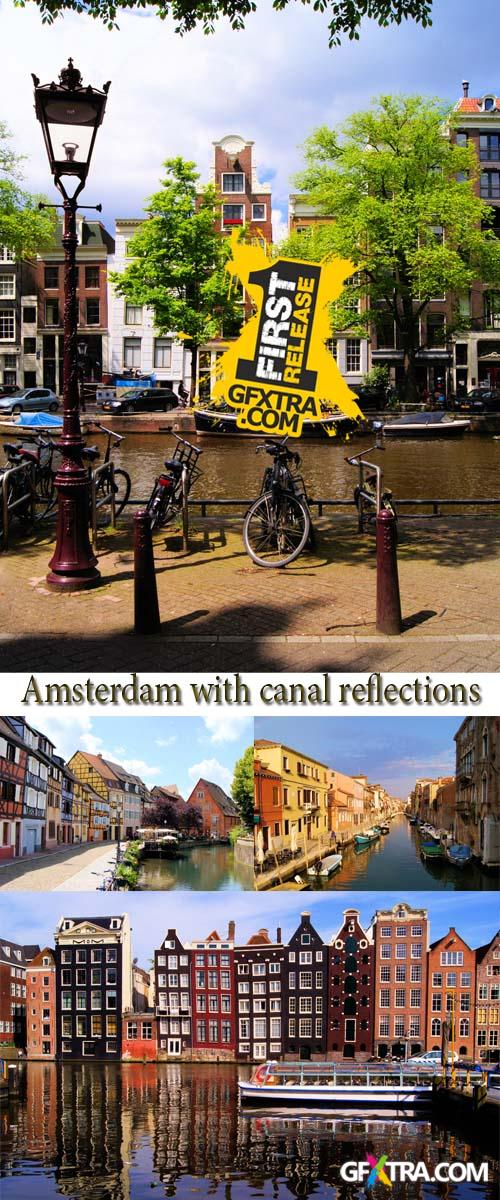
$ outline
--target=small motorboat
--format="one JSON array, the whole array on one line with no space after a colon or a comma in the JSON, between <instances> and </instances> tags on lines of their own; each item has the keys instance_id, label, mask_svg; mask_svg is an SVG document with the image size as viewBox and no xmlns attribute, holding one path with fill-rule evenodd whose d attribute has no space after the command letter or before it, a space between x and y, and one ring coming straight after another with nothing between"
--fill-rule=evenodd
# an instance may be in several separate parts
<instances>
[{"instance_id":1,"label":"small motorboat","mask_svg":"<svg viewBox=\"0 0 500 1200\"><path fill-rule=\"evenodd\" d=\"M387 825L383 825L378 828L380 828L380 832L382 835L386 835L390 833L390 827Z\"/></svg>"},{"instance_id":2,"label":"small motorboat","mask_svg":"<svg viewBox=\"0 0 500 1200\"><path fill-rule=\"evenodd\" d=\"M472 860L472 852L470 847L463 844L453 843L447 846L445 850L446 857L451 864L457 867L462 868L470 864Z\"/></svg>"},{"instance_id":3,"label":"small motorboat","mask_svg":"<svg viewBox=\"0 0 500 1200\"><path fill-rule=\"evenodd\" d=\"M329 855L320 862L308 868L307 875L322 878L327 878L337 870L342 865L342 854L338 853L334 853Z\"/></svg>"},{"instance_id":4,"label":"small motorboat","mask_svg":"<svg viewBox=\"0 0 500 1200\"><path fill-rule=\"evenodd\" d=\"M420 850L421 856L425 859L430 859L437 860L445 858L445 852L442 846L434 841L423 841L420 846Z\"/></svg>"},{"instance_id":5,"label":"small motorboat","mask_svg":"<svg viewBox=\"0 0 500 1200\"><path fill-rule=\"evenodd\" d=\"M383 435L389 437L409 438L450 437L460 437L469 429L471 424L470 420L459 418L455 418L454 414L444 411L426 411L407 414L393 421L383 424L382 429Z\"/></svg>"},{"instance_id":6,"label":"small motorboat","mask_svg":"<svg viewBox=\"0 0 500 1200\"><path fill-rule=\"evenodd\" d=\"M354 836L354 843L356 847L360 848L368 846L378 839L380 835L373 827L362 834L358 834Z\"/></svg>"}]
</instances>

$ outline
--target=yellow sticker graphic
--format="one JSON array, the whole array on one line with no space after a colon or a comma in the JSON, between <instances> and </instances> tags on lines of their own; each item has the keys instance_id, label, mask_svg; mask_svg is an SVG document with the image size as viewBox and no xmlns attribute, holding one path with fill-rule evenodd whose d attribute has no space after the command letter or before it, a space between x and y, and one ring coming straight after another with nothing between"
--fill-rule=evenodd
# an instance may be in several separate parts
<instances>
[{"instance_id":1,"label":"yellow sticker graphic","mask_svg":"<svg viewBox=\"0 0 500 1200\"><path fill-rule=\"evenodd\" d=\"M220 358L213 393L215 398L223 398L238 411L237 427L259 432L300 437L304 420L320 422L331 409L337 408L349 418L363 419L355 394L349 389L325 343L331 335L328 307L341 293L345 280L358 269L352 262L338 258L318 263L282 258L269 260L262 245L243 244L235 230L231 237L232 258L227 269L238 278L256 306L256 313L245 325L239 337Z\"/></svg>"}]
</instances>

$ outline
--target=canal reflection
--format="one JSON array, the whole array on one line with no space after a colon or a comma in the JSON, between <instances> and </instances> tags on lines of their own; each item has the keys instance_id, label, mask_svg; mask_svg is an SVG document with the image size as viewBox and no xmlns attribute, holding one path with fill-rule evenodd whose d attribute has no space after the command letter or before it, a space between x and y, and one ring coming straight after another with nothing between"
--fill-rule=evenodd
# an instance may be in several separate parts
<instances>
[{"instance_id":1,"label":"canal reflection","mask_svg":"<svg viewBox=\"0 0 500 1200\"><path fill-rule=\"evenodd\" d=\"M339 1182L339 1166L346 1161L365 1161L366 1154L424 1163L430 1168L447 1158L478 1162L488 1157L490 1183L473 1185L478 1200L493 1198L497 1168L491 1147L476 1145L441 1125L387 1117L381 1121L345 1116L242 1115L238 1110L236 1066L155 1064L100 1065L83 1063L73 1065L29 1064L24 1074L20 1093L2 1112L2 1200L50 1200L61 1195L80 1200L144 1200L157 1187L163 1196L217 1195L225 1200L246 1200L257 1195L277 1198L282 1193L304 1198L311 1194L352 1196L358 1187ZM423 1196L429 1185L393 1183L393 1197ZM439 1186L439 1193L466 1199L467 1185Z\"/></svg>"},{"instance_id":2,"label":"canal reflection","mask_svg":"<svg viewBox=\"0 0 500 1200\"><path fill-rule=\"evenodd\" d=\"M233 850L228 845L214 845L189 848L181 852L181 856L176 859L153 857L146 858L141 864L139 879L139 889L160 891L174 889L213 891L224 890L252 890L254 881L252 867L246 867L240 863L235 863Z\"/></svg>"},{"instance_id":3,"label":"canal reflection","mask_svg":"<svg viewBox=\"0 0 500 1200\"><path fill-rule=\"evenodd\" d=\"M420 854L420 839L417 831L404 816L391 821L389 834L381 837L369 846L360 850L351 845L343 850L342 867L326 881L312 877L312 888L324 890L377 890L386 887L389 881L393 887L402 886L407 890L475 890L497 890L496 874L482 869L475 861L462 869L455 868L445 859L437 861L423 860Z\"/></svg>"},{"instance_id":4,"label":"canal reflection","mask_svg":"<svg viewBox=\"0 0 500 1200\"><path fill-rule=\"evenodd\" d=\"M378 458L396 498L477 498L498 496L499 442L490 437L472 436L459 441L389 442ZM255 454L257 439L196 438L194 434L187 437L204 450L200 463L202 475L192 494L224 498L247 498L258 495L263 468L262 456ZM355 471L344 461L350 447L334 441L299 441L298 446L302 459L302 468L310 496L351 499L357 479ZM149 435L135 434L127 437L113 454L116 465L125 466L132 478L132 497L144 500L149 496L156 476L176 444L170 434ZM368 439L358 437L355 442L356 451L374 443L372 433ZM91 438L96 444L104 446L103 439Z\"/></svg>"}]
</instances>

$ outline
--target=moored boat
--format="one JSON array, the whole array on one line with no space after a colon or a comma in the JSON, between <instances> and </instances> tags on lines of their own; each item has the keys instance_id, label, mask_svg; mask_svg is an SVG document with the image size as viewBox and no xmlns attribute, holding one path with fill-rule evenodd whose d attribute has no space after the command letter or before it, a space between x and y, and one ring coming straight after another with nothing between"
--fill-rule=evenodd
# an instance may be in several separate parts
<instances>
[{"instance_id":1,"label":"moored boat","mask_svg":"<svg viewBox=\"0 0 500 1200\"><path fill-rule=\"evenodd\" d=\"M426 411L403 415L394 421L383 424L382 429L383 435L389 437L409 438L450 437L460 437L470 428L471 422L466 419L459 418L455 419L454 415L445 411Z\"/></svg>"},{"instance_id":2,"label":"moored boat","mask_svg":"<svg viewBox=\"0 0 500 1200\"><path fill-rule=\"evenodd\" d=\"M308 875L323 878L327 878L337 870L342 865L342 855L339 853L335 853L328 856L320 862L308 868Z\"/></svg>"},{"instance_id":3,"label":"moored boat","mask_svg":"<svg viewBox=\"0 0 500 1200\"><path fill-rule=\"evenodd\" d=\"M380 835L379 831L376 828L372 827L364 833L354 835L354 844L357 846L365 846L369 845L378 839Z\"/></svg>"},{"instance_id":4,"label":"moored boat","mask_svg":"<svg viewBox=\"0 0 500 1200\"><path fill-rule=\"evenodd\" d=\"M430 1105L432 1101L434 1070L429 1068L413 1067L403 1064L396 1068L380 1065L376 1067L358 1066L350 1069L333 1063L281 1063L270 1061L258 1066L251 1079L237 1081L242 1103L271 1106L276 1104L299 1107L310 1105L337 1108L342 1107L367 1109L398 1108L416 1108Z\"/></svg>"},{"instance_id":5,"label":"moored boat","mask_svg":"<svg viewBox=\"0 0 500 1200\"><path fill-rule=\"evenodd\" d=\"M435 860L444 859L445 855L445 851L441 845L432 840L430 841L424 841L421 843L420 850L421 856L425 859L431 859Z\"/></svg>"},{"instance_id":6,"label":"moored boat","mask_svg":"<svg viewBox=\"0 0 500 1200\"><path fill-rule=\"evenodd\" d=\"M390 827L387 825L384 825L380 826L380 832L382 835L386 835L390 833Z\"/></svg>"},{"instance_id":7,"label":"moored boat","mask_svg":"<svg viewBox=\"0 0 500 1200\"><path fill-rule=\"evenodd\" d=\"M226 405L222 404L218 406L195 407L193 411L196 433L202 435L241 437L258 437L262 439L266 434L261 430L254 430L237 427L237 411ZM320 421L304 421L300 438L315 439L333 438L337 435L343 436L357 429L361 430L367 427L339 413L326 412ZM266 431L269 437L277 437L281 436L279 429L270 429Z\"/></svg>"},{"instance_id":8,"label":"moored boat","mask_svg":"<svg viewBox=\"0 0 500 1200\"><path fill-rule=\"evenodd\" d=\"M453 843L450 845L446 846L445 852L447 860L454 866L462 868L470 864L472 860L472 852L469 846L457 843Z\"/></svg>"}]
</instances>

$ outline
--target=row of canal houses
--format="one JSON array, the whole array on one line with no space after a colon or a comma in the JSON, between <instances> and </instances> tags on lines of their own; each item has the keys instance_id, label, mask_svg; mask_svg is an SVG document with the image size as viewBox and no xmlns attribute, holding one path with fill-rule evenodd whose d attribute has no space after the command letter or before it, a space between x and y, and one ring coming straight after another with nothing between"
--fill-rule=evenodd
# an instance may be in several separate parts
<instances>
[{"instance_id":1,"label":"row of canal houses","mask_svg":"<svg viewBox=\"0 0 500 1200\"><path fill-rule=\"evenodd\" d=\"M114 840L120 836L131 837L142 822L143 809L150 796L147 787L140 778L99 755L92 755L78 750L67 763L57 752L53 742L34 728L22 717L0 717L0 862L61 845Z\"/></svg>"},{"instance_id":2,"label":"row of canal houses","mask_svg":"<svg viewBox=\"0 0 500 1200\"><path fill-rule=\"evenodd\" d=\"M237 942L234 921L229 921L226 937L214 930L205 938L185 943L172 926L154 952L154 966L150 973L139 968L132 956L129 916L62 917L55 932L55 948L19 947L3 941L0 959L0 1036L25 1048L30 1059L137 1061L176 1060L258 1062L270 1058L294 1060L368 1060L372 1055L404 1057L441 1046L444 1022L453 1017L456 1051L463 1060L499 1061L500 932L478 948L471 948L454 928L431 943L427 910L402 902L376 912L366 930L355 907L336 913L334 902L328 911L340 926L328 941L319 935L306 911L287 942L278 927L274 938L262 927L244 943ZM19 1007L25 1005L25 1040L20 1036ZM16 1008L17 1033L13 1023L10 1007Z\"/></svg>"},{"instance_id":3,"label":"row of canal houses","mask_svg":"<svg viewBox=\"0 0 500 1200\"><path fill-rule=\"evenodd\" d=\"M436 778L426 777L417 779L408 802L408 813L419 820L430 823L438 829L452 834L455 841L470 846L473 854L484 866L491 868L500 866L500 717L466 717L455 734L455 775Z\"/></svg>"},{"instance_id":4,"label":"row of canal houses","mask_svg":"<svg viewBox=\"0 0 500 1200\"><path fill-rule=\"evenodd\" d=\"M300 750L266 739L257 739L254 744L254 781L256 837L264 853L271 849L307 849L310 844L328 839L340 846L347 845L357 834L365 831L378 821L386 819L403 810L403 802L391 797L382 785L370 783L366 775L348 776L314 759Z\"/></svg>"}]
</instances>

